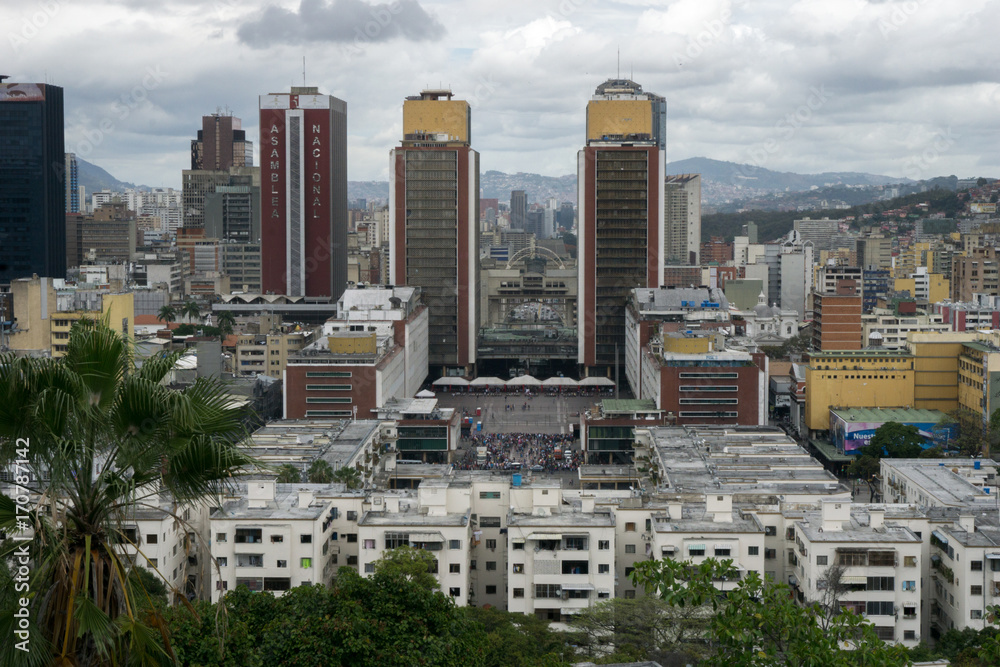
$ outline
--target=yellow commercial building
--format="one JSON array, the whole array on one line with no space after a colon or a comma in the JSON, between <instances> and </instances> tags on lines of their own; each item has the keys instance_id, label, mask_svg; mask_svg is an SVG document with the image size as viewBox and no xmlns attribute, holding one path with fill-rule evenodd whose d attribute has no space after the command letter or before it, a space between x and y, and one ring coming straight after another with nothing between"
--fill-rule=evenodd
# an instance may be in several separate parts
<instances>
[{"instance_id":1,"label":"yellow commercial building","mask_svg":"<svg viewBox=\"0 0 1000 667\"><path fill-rule=\"evenodd\" d=\"M860 407L871 408L914 407L914 358L912 354L902 351L868 349L855 351L834 351L810 353L806 368L805 409L806 427L812 432L830 430L830 408Z\"/></svg>"},{"instance_id":2,"label":"yellow commercial building","mask_svg":"<svg viewBox=\"0 0 1000 667\"><path fill-rule=\"evenodd\" d=\"M290 355L298 352L312 341L312 332L299 332L285 333L251 334L240 335L237 340L235 364L235 373L242 375L264 374L273 378L282 378Z\"/></svg>"},{"instance_id":3,"label":"yellow commercial building","mask_svg":"<svg viewBox=\"0 0 1000 667\"><path fill-rule=\"evenodd\" d=\"M55 289L52 279L43 277L33 277L12 281L11 288L14 314L17 319L17 327L8 339L8 346L16 353L27 356L50 356L56 358L64 356L73 324L82 319L106 321L111 328L124 334L131 340L134 336L134 303L132 293L119 293Z\"/></svg>"},{"instance_id":4,"label":"yellow commercial building","mask_svg":"<svg viewBox=\"0 0 1000 667\"><path fill-rule=\"evenodd\" d=\"M72 325L81 320L105 321L111 329L123 334L130 340L134 339L134 321L135 317L133 293L104 293L100 295L101 310L79 309L55 312L49 320L51 324L50 335L51 356L56 359L65 355Z\"/></svg>"},{"instance_id":5,"label":"yellow commercial building","mask_svg":"<svg viewBox=\"0 0 1000 667\"><path fill-rule=\"evenodd\" d=\"M978 340L978 334L973 332L924 333L910 332L908 336L908 347L914 358L914 407L918 409L931 409L949 413L959 408L959 361L964 345Z\"/></svg>"}]
</instances>

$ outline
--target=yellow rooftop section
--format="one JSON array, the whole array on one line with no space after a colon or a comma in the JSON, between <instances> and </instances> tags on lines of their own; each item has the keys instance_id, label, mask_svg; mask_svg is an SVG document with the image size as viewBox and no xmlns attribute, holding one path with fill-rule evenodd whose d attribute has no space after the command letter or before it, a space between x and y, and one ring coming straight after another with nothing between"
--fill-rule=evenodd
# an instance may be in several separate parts
<instances>
[{"instance_id":1,"label":"yellow rooftop section","mask_svg":"<svg viewBox=\"0 0 1000 667\"><path fill-rule=\"evenodd\" d=\"M423 90L419 96L409 97L403 103L403 129L404 141L434 141L469 144L471 135L471 116L469 103L463 100L453 100L451 90Z\"/></svg>"},{"instance_id":2,"label":"yellow rooftop section","mask_svg":"<svg viewBox=\"0 0 1000 667\"><path fill-rule=\"evenodd\" d=\"M587 105L587 141L615 140L644 137L648 140L652 138L653 130L653 106L651 100L638 100L615 99L611 100L592 100Z\"/></svg>"}]
</instances>

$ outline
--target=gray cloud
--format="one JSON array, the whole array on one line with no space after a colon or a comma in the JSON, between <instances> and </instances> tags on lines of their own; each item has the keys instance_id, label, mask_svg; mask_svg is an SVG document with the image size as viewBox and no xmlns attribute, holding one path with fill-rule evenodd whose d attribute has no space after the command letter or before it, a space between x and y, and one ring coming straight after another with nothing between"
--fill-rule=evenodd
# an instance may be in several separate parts
<instances>
[{"instance_id":1,"label":"gray cloud","mask_svg":"<svg viewBox=\"0 0 1000 667\"><path fill-rule=\"evenodd\" d=\"M239 40L253 48L264 48L276 44L293 44L301 42L321 42L366 44L372 42L380 42L400 37L412 41L437 40L445 34L444 26L424 10L416 0L396 0L383 4L369 4L361 0L301 0L298 12L269 5L260 15L242 24L237 33Z\"/></svg>"}]
</instances>

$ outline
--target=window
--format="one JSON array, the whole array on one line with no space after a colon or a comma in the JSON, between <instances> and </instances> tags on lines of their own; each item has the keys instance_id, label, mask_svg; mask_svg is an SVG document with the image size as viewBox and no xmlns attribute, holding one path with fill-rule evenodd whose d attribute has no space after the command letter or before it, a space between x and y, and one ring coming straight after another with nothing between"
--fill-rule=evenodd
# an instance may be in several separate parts
<instances>
[{"instance_id":1,"label":"window","mask_svg":"<svg viewBox=\"0 0 1000 667\"><path fill-rule=\"evenodd\" d=\"M610 597L610 591L604 590L599 590L597 595L598 599L609 599Z\"/></svg>"},{"instance_id":2,"label":"window","mask_svg":"<svg viewBox=\"0 0 1000 667\"><path fill-rule=\"evenodd\" d=\"M457 550L461 549L461 540L449 540L449 549L453 550Z\"/></svg>"},{"instance_id":3,"label":"window","mask_svg":"<svg viewBox=\"0 0 1000 667\"><path fill-rule=\"evenodd\" d=\"M480 518L480 527L488 527L492 528L494 527L499 528L501 525L501 517L493 517L485 516Z\"/></svg>"},{"instance_id":4,"label":"window","mask_svg":"<svg viewBox=\"0 0 1000 667\"><path fill-rule=\"evenodd\" d=\"M225 567L228 565L228 561L227 557L219 557L218 556L217 561L219 567ZM153 563L155 567L155 562L153 562Z\"/></svg>"},{"instance_id":5,"label":"window","mask_svg":"<svg viewBox=\"0 0 1000 667\"><path fill-rule=\"evenodd\" d=\"M915 642L916 637L915 632L914 630L904 630L904 640L914 640Z\"/></svg>"},{"instance_id":6,"label":"window","mask_svg":"<svg viewBox=\"0 0 1000 667\"><path fill-rule=\"evenodd\" d=\"M216 541L222 543L228 542L227 541L227 533L217 533L216 536Z\"/></svg>"},{"instance_id":7,"label":"window","mask_svg":"<svg viewBox=\"0 0 1000 667\"><path fill-rule=\"evenodd\" d=\"M625 525L625 531L628 532L635 532L636 530L636 523L634 522L627 522Z\"/></svg>"},{"instance_id":8,"label":"window","mask_svg":"<svg viewBox=\"0 0 1000 667\"><path fill-rule=\"evenodd\" d=\"M608 574L610 570L610 565L608 564L599 564L598 567L598 574Z\"/></svg>"},{"instance_id":9,"label":"window","mask_svg":"<svg viewBox=\"0 0 1000 667\"><path fill-rule=\"evenodd\" d=\"M148 563L151 568L155 568L158 567L158 559L148 559Z\"/></svg>"},{"instance_id":10,"label":"window","mask_svg":"<svg viewBox=\"0 0 1000 667\"><path fill-rule=\"evenodd\" d=\"M764 532L765 536L775 536L776 534L776 526L765 526L765 528Z\"/></svg>"},{"instance_id":11,"label":"window","mask_svg":"<svg viewBox=\"0 0 1000 667\"><path fill-rule=\"evenodd\" d=\"M521 542L513 542L512 545L513 550L524 550L525 546L525 544L522 540Z\"/></svg>"},{"instance_id":12,"label":"window","mask_svg":"<svg viewBox=\"0 0 1000 667\"><path fill-rule=\"evenodd\" d=\"M497 587L494 585L487 585L486 588L486 594L489 595L495 595L497 591Z\"/></svg>"},{"instance_id":13,"label":"window","mask_svg":"<svg viewBox=\"0 0 1000 667\"><path fill-rule=\"evenodd\" d=\"M890 591L894 590L894 577L867 577L867 585L866 590L871 591Z\"/></svg>"},{"instance_id":14,"label":"window","mask_svg":"<svg viewBox=\"0 0 1000 667\"><path fill-rule=\"evenodd\" d=\"M828 564L828 555L816 555L816 565L823 566Z\"/></svg>"},{"instance_id":15,"label":"window","mask_svg":"<svg viewBox=\"0 0 1000 667\"><path fill-rule=\"evenodd\" d=\"M375 539L364 539L363 542L363 549L376 549L376 543Z\"/></svg>"},{"instance_id":16,"label":"window","mask_svg":"<svg viewBox=\"0 0 1000 667\"><path fill-rule=\"evenodd\" d=\"M714 557L726 557L730 556L731 549L727 547L723 548L718 547L713 549Z\"/></svg>"},{"instance_id":17,"label":"window","mask_svg":"<svg viewBox=\"0 0 1000 667\"><path fill-rule=\"evenodd\" d=\"M982 610L976 609L970 609L970 619L974 620L978 620L982 618Z\"/></svg>"},{"instance_id":18,"label":"window","mask_svg":"<svg viewBox=\"0 0 1000 667\"><path fill-rule=\"evenodd\" d=\"M868 557L869 562L868 563L869 566L883 566L894 567L896 564L896 556L894 551L870 551Z\"/></svg>"},{"instance_id":19,"label":"window","mask_svg":"<svg viewBox=\"0 0 1000 667\"><path fill-rule=\"evenodd\" d=\"M610 541L608 540L599 540L598 547L599 550L608 550L610 547Z\"/></svg>"},{"instance_id":20,"label":"window","mask_svg":"<svg viewBox=\"0 0 1000 667\"><path fill-rule=\"evenodd\" d=\"M625 575L626 577L630 577L635 568L633 567L626 567L625 570Z\"/></svg>"},{"instance_id":21,"label":"window","mask_svg":"<svg viewBox=\"0 0 1000 667\"><path fill-rule=\"evenodd\" d=\"M280 568L286 568L287 566L287 560L277 560L277 567Z\"/></svg>"},{"instance_id":22,"label":"window","mask_svg":"<svg viewBox=\"0 0 1000 667\"><path fill-rule=\"evenodd\" d=\"M561 596L561 590L559 584L535 584L535 598L557 598Z\"/></svg>"},{"instance_id":23,"label":"window","mask_svg":"<svg viewBox=\"0 0 1000 667\"><path fill-rule=\"evenodd\" d=\"M866 615L871 616L890 616L894 614L895 610L895 604L891 601L868 601L866 605Z\"/></svg>"},{"instance_id":24,"label":"window","mask_svg":"<svg viewBox=\"0 0 1000 667\"><path fill-rule=\"evenodd\" d=\"M523 598L524 596L524 589L522 588L514 588L513 591L513 598Z\"/></svg>"},{"instance_id":25,"label":"window","mask_svg":"<svg viewBox=\"0 0 1000 667\"><path fill-rule=\"evenodd\" d=\"M495 561L487 561L486 564L486 570L489 571L496 571L497 569L497 562Z\"/></svg>"},{"instance_id":26,"label":"window","mask_svg":"<svg viewBox=\"0 0 1000 667\"><path fill-rule=\"evenodd\" d=\"M346 534L346 539L348 543L357 543L358 539L358 538L357 534Z\"/></svg>"},{"instance_id":27,"label":"window","mask_svg":"<svg viewBox=\"0 0 1000 667\"><path fill-rule=\"evenodd\" d=\"M346 514L346 519L349 521L356 521L357 519L357 511L347 511Z\"/></svg>"},{"instance_id":28,"label":"window","mask_svg":"<svg viewBox=\"0 0 1000 667\"><path fill-rule=\"evenodd\" d=\"M970 588L970 595L977 596L981 596L983 593L983 587L980 585L972 585Z\"/></svg>"},{"instance_id":29,"label":"window","mask_svg":"<svg viewBox=\"0 0 1000 667\"><path fill-rule=\"evenodd\" d=\"M564 560L561 564L561 570L563 575L589 574L589 561L583 560Z\"/></svg>"},{"instance_id":30,"label":"window","mask_svg":"<svg viewBox=\"0 0 1000 667\"><path fill-rule=\"evenodd\" d=\"M512 572L515 574L524 574L524 564L520 563L513 563L512 566Z\"/></svg>"},{"instance_id":31,"label":"window","mask_svg":"<svg viewBox=\"0 0 1000 667\"><path fill-rule=\"evenodd\" d=\"M308 544L312 543L312 535L310 534L304 534L300 535L300 543L303 544Z\"/></svg>"},{"instance_id":32,"label":"window","mask_svg":"<svg viewBox=\"0 0 1000 667\"><path fill-rule=\"evenodd\" d=\"M365 569L365 573L374 573L375 571L375 564L373 563L366 563L364 569Z\"/></svg>"},{"instance_id":33,"label":"window","mask_svg":"<svg viewBox=\"0 0 1000 667\"><path fill-rule=\"evenodd\" d=\"M453 573L457 574L460 573L460 564L455 563L457 564L449 564L449 573Z\"/></svg>"},{"instance_id":34,"label":"window","mask_svg":"<svg viewBox=\"0 0 1000 667\"><path fill-rule=\"evenodd\" d=\"M237 554L237 558L236 567L262 567L264 566L262 554Z\"/></svg>"},{"instance_id":35,"label":"window","mask_svg":"<svg viewBox=\"0 0 1000 667\"><path fill-rule=\"evenodd\" d=\"M300 565L303 568L311 568L311 563L312 559L310 558L301 558Z\"/></svg>"},{"instance_id":36,"label":"window","mask_svg":"<svg viewBox=\"0 0 1000 667\"><path fill-rule=\"evenodd\" d=\"M970 563L971 571L983 571L983 562L980 560L975 560Z\"/></svg>"},{"instance_id":37,"label":"window","mask_svg":"<svg viewBox=\"0 0 1000 667\"><path fill-rule=\"evenodd\" d=\"M915 580L907 580L902 582L902 591L916 591L916 584Z\"/></svg>"},{"instance_id":38,"label":"window","mask_svg":"<svg viewBox=\"0 0 1000 667\"><path fill-rule=\"evenodd\" d=\"M570 550L586 550L587 546L586 537L567 537L565 540L565 549Z\"/></svg>"},{"instance_id":39,"label":"window","mask_svg":"<svg viewBox=\"0 0 1000 667\"><path fill-rule=\"evenodd\" d=\"M477 561L475 560L470 560L470 570L476 570L477 568Z\"/></svg>"},{"instance_id":40,"label":"window","mask_svg":"<svg viewBox=\"0 0 1000 667\"><path fill-rule=\"evenodd\" d=\"M481 491L479 494L480 499L500 499L501 495L500 491Z\"/></svg>"},{"instance_id":41,"label":"window","mask_svg":"<svg viewBox=\"0 0 1000 667\"><path fill-rule=\"evenodd\" d=\"M262 543L262 529L238 529L236 529L235 543Z\"/></svg>"},{"instance_id":42,"label":"window","mask_svg":"<svg viewBox=\"0 0 1000 667\"><path fill-rule=\"evenodd\" d=\"M456 587L452 587L450 588L449 589L449 595L452 597L460 597L461 593L460 592L460 588Z\"/></svg>"},{"instance_id":43,"label":"window","mask_svg":"<svg viewBox=\"0 0 1000 667\"><path fill-rule=\"evenodd\" d=\"M917 563L917 559L916 556L904 556L904 567L916 567Z\"/></svg>"},{"instance_id":44,"label":"window","mask_svg":"<svg viewBox=\"0 0 1000 667\"><path fill-rule=\"evenodd\" d=\"M706 551L704 545L690 545L688 552L690 557L705 556Z\"/></svg>"},{"instance_id":45,"label":"window","mask_svg":"<svg viewBox=\"0 0 1000 667\"><path fill-rule=\"evenodd\" d=\"M496 539L487 539L486 542L486 548L491 550L495 550L496 548L496 543L497 543Z\"/></svg>"},{"instance_id":46,"label":"window","mask_svg":"<svg viewBox=\"0 0 1000 667\"><path fill-rule=\"evenodd\" d=\"M765 549L765 559L769 559L771 560L776 559L776 550L774 549Z\"/></svg>"},{"instance_id":47,"label":"window","mask_svg":"<svg viewBox=\"0 0 1000 667\"><path fill-rule=\"evenodd\" d=\"M217 581L216 584L216 590L228 590L228 582L226 581Z\"/></svg>"},{"instance_id":48,"label":"window","mask_svg":"<svg viewBox=\"0 0 1000 667\"><path fill-rule=\"evenodd\" d=\"M635 595L636 591L634 590L626 590L624 596L625 599L635 599Z\"/></svg>"},{"instance_id":49,"label":"window","mask_svg":"<svg viewBox=\"0 0 1000 667\"><path fill-rule=\"evenodd\" d=\"M270 538L271 543L282 543L283 541L283 536L281 535L271 535Z\"/></svg>"},{"instance_id":50,"label":"window","mask_svg":"<svg viewBox=\"0 0 1000 667\"><path fill-rule=\"evenodd\" d=\"M146 544L158 544L158 535L154 533L152 534L146 534Z\"/></svg>"},{"instance_id":51,"label":"window","mask_svg":"<svg viewBox=\"0 0 1000 667\"><path fill-rule=\"evenodd\" d=\"M914 605L908 605L903 607L903 615L904 619L915 619L917 616L917 607Z\"/></svg>"},{"instance_id":52,"label":"window","mask_svg":"<svg viewBox=\"0 0 1000 667\"><path fill-rule=\"evenodd\" d=\"M894 626L875 626L876 635L880 640L885 641L894 641Z\"/></svg>"},{"instance_id":53,"label":"window","mask_svg":"<svg viewBox=\"0 0 1000 667\"><path fill-rule=\"evenodd\" d=\"M749 546L748 549L748 555L751 556L758 556L759 554L759 547L757 546Z\"/></svg>"},{"instance_id":54,"label":"window","mask_svg":"<svg viewBox=\"0 0 1000 667\"><path fill-rule=\"evenodd\" d=\"M633 544L628 544L630 545L625 545L625 553L629 554L633 554L636 553L636 546Z\"/></svg>"}]
</instances>

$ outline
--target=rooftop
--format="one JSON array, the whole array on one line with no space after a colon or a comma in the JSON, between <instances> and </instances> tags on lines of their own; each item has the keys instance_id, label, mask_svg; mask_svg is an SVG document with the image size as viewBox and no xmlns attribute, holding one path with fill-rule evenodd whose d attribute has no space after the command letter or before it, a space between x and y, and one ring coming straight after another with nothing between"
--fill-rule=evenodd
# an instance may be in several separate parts
<instances>
[{"instance_id":1,"label":"rooftop","mask_svg":"<svg viewBox=\"0 0 1000 667\"><path fill-rule=\"evenodd\" d=\"M831 407L829 411L848 422L872 422L876 423L887 422L908 422L937 423L948 416L944 412L937 410L909 408L839 408Z\"/></svg>"}]
</instances>

